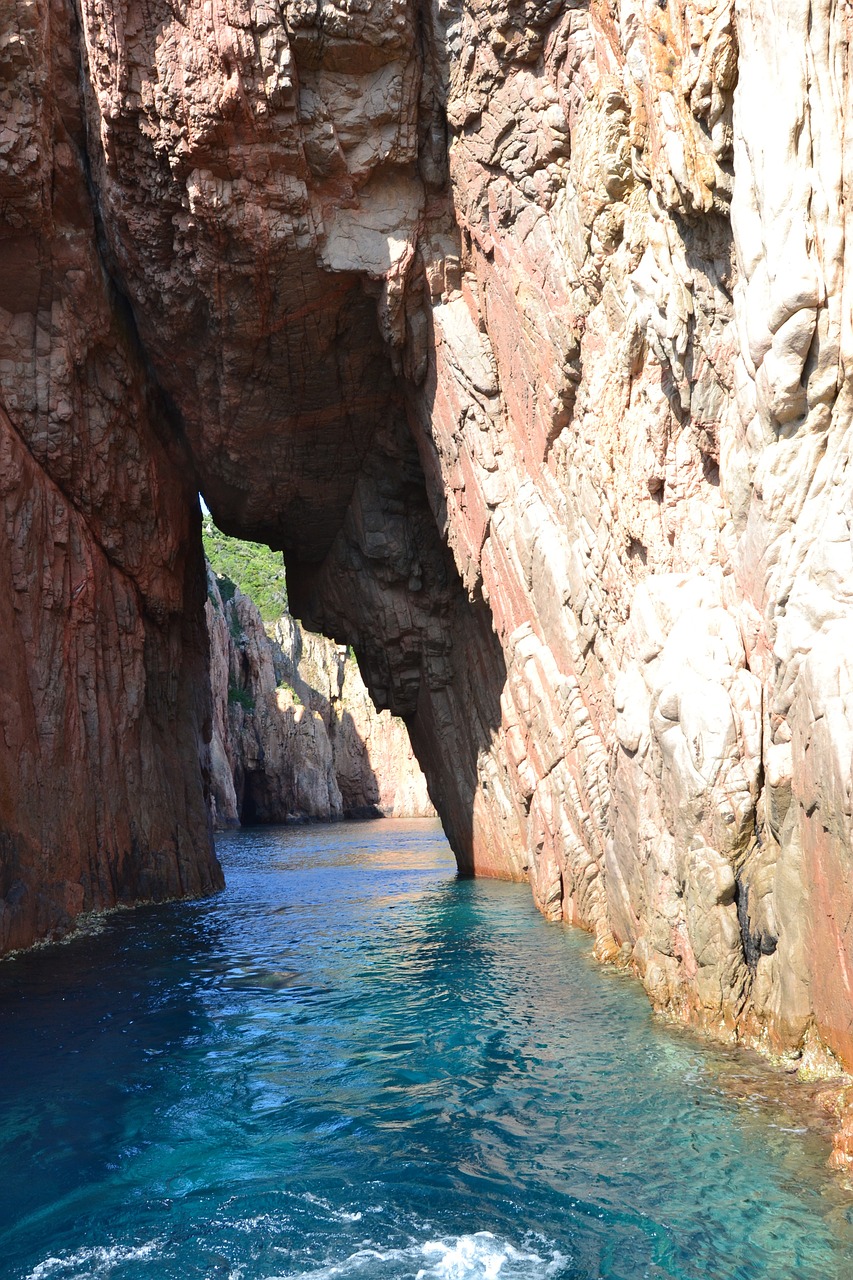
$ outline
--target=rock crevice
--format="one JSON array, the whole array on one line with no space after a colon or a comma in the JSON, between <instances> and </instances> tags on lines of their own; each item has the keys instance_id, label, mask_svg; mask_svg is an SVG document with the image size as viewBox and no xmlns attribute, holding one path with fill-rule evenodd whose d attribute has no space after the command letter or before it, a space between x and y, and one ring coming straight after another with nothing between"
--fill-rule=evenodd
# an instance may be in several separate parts
<instances>
[{"instance_id":1,"label":"rock crevice","mask_svg":"<svg viewBox=\"0 0 853 1280\"><path fill-rule=\"evenodd\" d=\"M296 609L308 624L355 648L376 703L404 715L462 869L528 879L541 910L594 931L600 955L633 964L659 1008L724 1036L853 1068L850 590L851 309L845 142L850 118L850 15L827 0L778 7L690 0L586 6L566 0L286 0L274 7L242 0L140 6L133 0L80 0L78 49L67 0L21 0L1 51L11 131L3 157L2 378L7 411L33 456L89 523L93 537L22 570L29 585L70 564L65 608L95 537L141 592L129 605L109 567L85 569L93 620L78 660L73 617L31 592L8 622L9 689L50 688L66 728L58 738L48 697L26 723L8 711L2 801L9 864L35 866L57 839L56 766L77 797L94 795L86 764L111 744L101 772L133 778L134 829L117 836L102 812L78 814L79 850L59 871L27 880L67 914L111 895L87 889L81 859L125 866L129 895L150 850L177 850L184 891L213 885L198 748L209 728L193 475L222 527L284 550ZM7 462L7 546L58 547L53 509L30 532L18 505L39 480ZM131 309L147 365L134 354L97 250L95 198L111 272ZM32 907L3 945L51 931ZM28 787L45 797L38 831L24 812ZM29 773L21 741L53 744Z\"/></svg>"}]
</instances>

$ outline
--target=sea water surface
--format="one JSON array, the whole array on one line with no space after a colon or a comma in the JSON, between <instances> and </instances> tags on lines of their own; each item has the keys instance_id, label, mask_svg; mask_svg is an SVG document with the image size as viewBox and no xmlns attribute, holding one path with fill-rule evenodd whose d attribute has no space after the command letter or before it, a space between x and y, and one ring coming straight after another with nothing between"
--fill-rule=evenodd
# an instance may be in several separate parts
<instances>
[{"instance_id":1,"label":"sea water surface","mask_svg":"<svg viewBox=\"0 0 853 1280\"><path fill-rule=\"evenodd\" d=\"M828 1147L771 1104L740 1099L725 1083L733 1056L656 1024L637 984L596 967L585 935L546 923L534 910L526 887L459 879L436 824L387 822L249 830L219 838L229 888L213 899L112 915L93 934L0 963L0 1275L18 1280L182 1280L186 1279L533 1280L549 1276L586 1280L826 1280L853 1277L853 1202L824 1167Z\"/></svg>"}]
</instances>

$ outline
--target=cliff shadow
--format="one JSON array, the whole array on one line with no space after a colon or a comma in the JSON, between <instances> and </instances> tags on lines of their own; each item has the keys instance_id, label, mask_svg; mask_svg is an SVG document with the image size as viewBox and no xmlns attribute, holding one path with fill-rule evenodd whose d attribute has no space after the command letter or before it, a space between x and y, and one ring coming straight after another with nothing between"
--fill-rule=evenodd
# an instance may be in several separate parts
<instances>
[{"instance_id":1,"label":"cliff shadow","mask_svg":"<svg viewBox=\"0 0 853 1280\"><path fill-rule=\"evenodd\" d=\"M387 708L405 722L415 755L427 779L430 797L452 846L461 873L513 874L505 863L507 807L485 801L490 779L500 771L493 751L501 726L501 694L506 682L506 665L488 606L478 592L468 593L439 529L442 492L430 493L419 451L402 400L375 433L373 446L359 477L346 518L326 557L316 564L286 554L289 598L307 626L353 646L364 681L378 709Z\"/></svg>"}]
</instances>

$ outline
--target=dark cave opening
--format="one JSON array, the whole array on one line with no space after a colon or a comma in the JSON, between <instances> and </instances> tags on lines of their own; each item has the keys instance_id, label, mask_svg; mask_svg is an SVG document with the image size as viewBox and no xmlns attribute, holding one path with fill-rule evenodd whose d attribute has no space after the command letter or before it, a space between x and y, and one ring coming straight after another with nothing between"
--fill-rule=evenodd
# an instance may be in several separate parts
<instances>
[{"instance_id":1,"label":"dark cave opening","mask_svg":"<svg viewBox=\"0 0 853 1280\"><path fill-rule=\"evenodd\" d=\"M262 800L259 793L263 776L260 772L252 770L245 773L243 793L240 808L240 820L242 825L247 826L259 825L262 820L260 816L263 810Z\"/></svg>"}]
</instances>

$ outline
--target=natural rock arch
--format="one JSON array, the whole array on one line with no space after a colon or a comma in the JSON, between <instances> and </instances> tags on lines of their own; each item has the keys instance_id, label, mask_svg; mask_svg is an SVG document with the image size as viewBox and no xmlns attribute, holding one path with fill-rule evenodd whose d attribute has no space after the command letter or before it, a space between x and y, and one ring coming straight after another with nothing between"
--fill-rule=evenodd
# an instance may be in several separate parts
<instances>
[{"instance_id":1,"label":"natural rock arch","mask_svg":"<svg viewBox=\"0 0 853 1280\"><path fill-rule=\"evenodd\" d=\"M542 909L595 930L601 952L632 961L657 1004L722 1034L853 1063L849 659L850 333L844 298L845 26L830 5L787 8L781 44L771 17L680 0L662 9L475 0L335 0L165 5L98 0L21 5L3 53L12 139L4 154L2 487L5 532L0 783L4 851L0 943L6 949L66 927L82 908L213 888L219 881L205 822L203 745L208 728L196 490L201 487L221 527L284 549L295 607L310 624L355 645L375 698L405 716L462 869L528 877Z\"/></svg>"}]
</instances>

